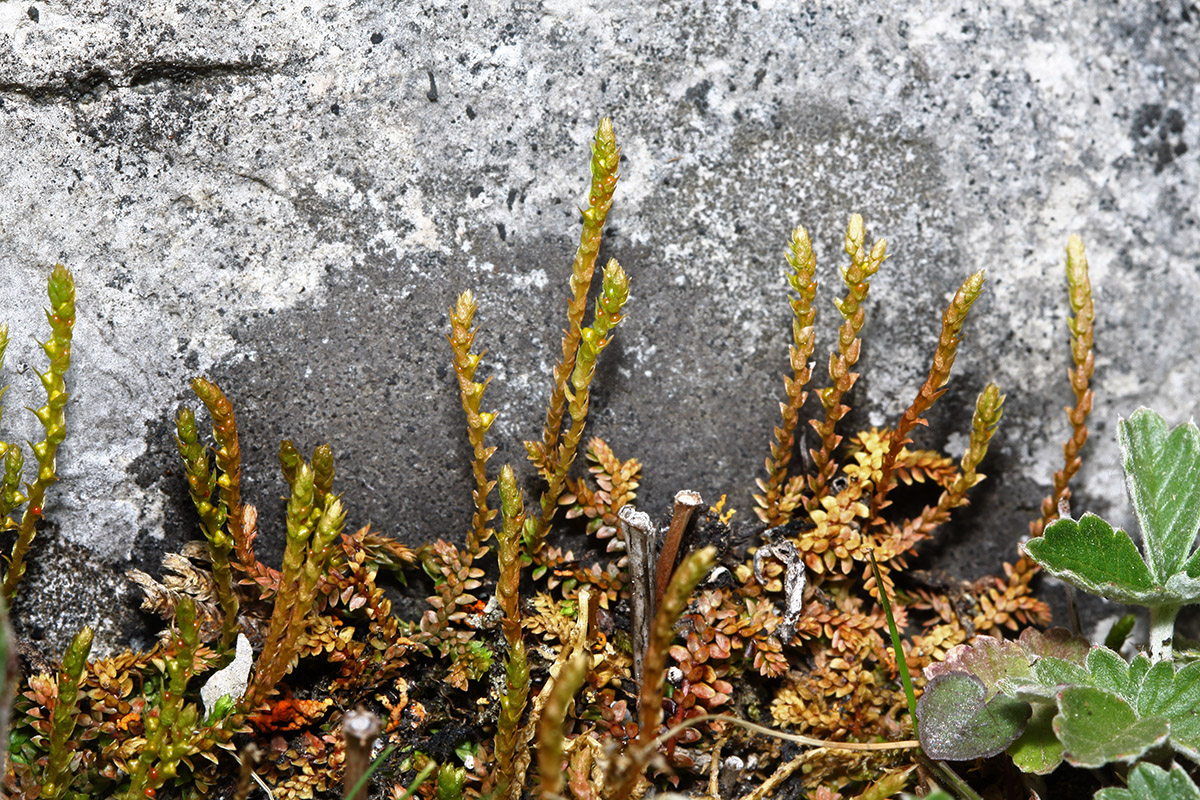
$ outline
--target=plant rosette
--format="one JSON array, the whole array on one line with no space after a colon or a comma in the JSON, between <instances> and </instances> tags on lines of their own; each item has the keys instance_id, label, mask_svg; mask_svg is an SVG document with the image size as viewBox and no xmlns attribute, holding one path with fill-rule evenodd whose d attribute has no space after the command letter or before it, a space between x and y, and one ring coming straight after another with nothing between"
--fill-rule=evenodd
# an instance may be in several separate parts
<instances>
[{"instance_id":1,"label":"plant rosette","mask_svg":"<svg viewBox=\"0 0 1200 800\"><path fill-rule=\"evenodd\" d=\"M964 760L1008 753L1024 772L1048 774L1063 762L1090 769L1112 763L1132 764L1146 757L1179 753L1200 764L1200 662L1177 663L1172 653L1174 619L1182 606L1200 601L1200 553L1192 553L1200 523L1200 430L1191 421L1169 430L1162 416L1141 408L1119 424L1119 437L1128 488L1142 532L1142 552L1126 531L1116 529L1094 514L1054 521L1042 537L1025 543L1023 551L1047 572L1088 593L1149 609L1151 617L1150 651L1127 661L1115 651L1058 628L1044 633L1027 629L1016 642L981 637L948 653L945 661L925 668L929 682L917 708L917 733L926 754L935 759ZM1196 788L1178 766L1170 772L1140 764L1130 772L1129 789L1106 789L1096 796L1102 800L1150 797L1196 798Z\"/></svg>"}]
</instances>

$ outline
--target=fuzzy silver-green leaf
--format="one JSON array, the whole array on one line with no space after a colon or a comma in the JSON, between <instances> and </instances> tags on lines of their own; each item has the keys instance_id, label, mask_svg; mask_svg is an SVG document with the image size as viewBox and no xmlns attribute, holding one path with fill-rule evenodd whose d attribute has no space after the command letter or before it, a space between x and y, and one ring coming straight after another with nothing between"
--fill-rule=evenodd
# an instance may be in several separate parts
<instances>
[{"instance_id":1,"label":"fuzzy silver-green leaf","mask_svg":"<svg viewBox=\"0 0 1200 800\"><path fill-rule=\"evenodd\" d=\"M1087 513L1078 522L1068 518L1058 520L1047 527L1043 536L1024 543L1025 552L1049 573L1089 593L1121 602L1151 607L1183 604L1200 600L1200 582L1182 573L1173 574L1165 583L1156 580L1127 533L1110 525L1098 516Z\"/></svg>"},{"instance_id":2,"label":"fuzzy silver-green leaf","mask_svg":"<svg viewBox=\"0 0 1200 800\"><path fill-rule=\"evenodd\" d=\"M1129 493L1141 528L1149 569L1159 582L1165 582L1180 569L1189 556L1200 524L1200 430L1192 421L1170 429L1162 417L1149 409L1141 408L1134 412L1129 419L1120 421L1118 434Z\"/></svg>"},{"instance_id":3,"label":"fuzzy silver-green leaf","mask_svg":"<svg viewBox=\"0 0 1200 800\"><path fill-rule=\"evenodd\" d=\"M1166 741L1170 727L1167 719L1159 716L1139 717L1131 705L1118 695L1102 689L1086 686L1072 686L1060 692L1058 702L1059 713L1054 717L1053 727L1064 748L1064 758L1074 765L1084 767L1099 767L1112 762L1134 762L1152 748Z\"/></svg>"},{"instance_id":4,"label":"fuzzy silver-green leaf","mask_svg":"<svg viewBox=\"0 0 1200 800\"><path fill-rule=\"evenodd\" d=\"M1185 771L1178 764L1173 764L1169 772L1153 764L1144 762L1135 766L1129 773L1128 788L1103 788L1094 795L1094 800L1200 800L1200 791Z\"/></svg>"},{"instance_id":5,"label":"fuzzy silver-green leaf","mask_svg":"<svg viewBox=\"0 0 1200 800\"><path fill-rule=\"evenodd\" d=\"M999 694L985 702L987 691L982 681L973 675L963 672L954 672L933 677L917 705L917 730L922 748L930 758L941 760L965 760L988 757L1004 751L1024 730L1031 713L1029 704Z\"/></svg>"}]
</instances>

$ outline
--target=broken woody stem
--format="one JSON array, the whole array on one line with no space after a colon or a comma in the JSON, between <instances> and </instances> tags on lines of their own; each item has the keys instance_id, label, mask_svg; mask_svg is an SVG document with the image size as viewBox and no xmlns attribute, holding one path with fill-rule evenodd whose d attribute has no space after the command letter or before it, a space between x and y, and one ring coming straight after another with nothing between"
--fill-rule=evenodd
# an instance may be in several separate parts
<instances>
[{"instance_id":1,"label":"broken woody stem","mask_svg":"<svg viewBox=\"0 0 1200 800\"><path fill-rule=\"evenodd\" d=\"M639 681L642 676L642 662L648 645L651 622L660 606L673 574L684 535L695 512L704 503L696 491L682 490L675 495L672 518L660 553L657 547L658 532L648 515L627 504L618 513L618 526L627 549L631 599L631 616L634 674Z\"/></svg>"},{"instance_id":2,"label":"broken woody stem","mask_svg":"<svg viewBox=\"0 0 1200 800\"><path fill-rule=\"evenodd\" d=\"M701 496L696 491L684 490L675 494L672 519L655 569L655 588L652 613L660 606L675 566L683 536L695 512L702 504Z\"/></svg>"},{"instance_id":3,"label":"broken woody stem","mask_svg":"<svg viewBox=\"0 0 1200 800\"><path fill-rule=\"evenodd\" d=\"M360 707L347 713L343 719L342 731L345 748L344 793L345 800L366 800L369 777L368 771L372 760L371 755L372 745L381 732L381 723L379 717Z\"/></svg>"},{"instance_id":4,"label":"broken woody stem","mask_svg":"<svg viewBox=\"0 0 1200 800\"><path fill-rule=\"evenodd\" d=\"M642 663L649 638L649 626L653 613L653 589L650 578L655 551L656 532L648 514L638 511L631 505L625 505L618 513L618 525L627 549L630 587L631 623L632 648L635 679L640 680L642 675Z\"/></svg>"}]
</instances>

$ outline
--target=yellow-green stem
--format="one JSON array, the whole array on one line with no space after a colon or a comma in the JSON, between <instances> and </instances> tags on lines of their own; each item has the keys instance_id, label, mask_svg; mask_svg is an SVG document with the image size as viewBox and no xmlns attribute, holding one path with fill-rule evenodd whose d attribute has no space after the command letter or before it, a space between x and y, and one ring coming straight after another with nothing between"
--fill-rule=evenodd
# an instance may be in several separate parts
<instances>
[{"instance_id":1,"label":"yellow-green stem","mask_svg":"<svg viewBox=\"0 0 1200 800\"><path fill-rule=\"evenodd\" d=\"M75 285L71 275L61 263L53 268L47 284L50 307L45 313L51 329L51 337L41 345L49 361L47 371L38 374L46 394L46 404L34 412L45 431L45 439L31 446L38 465L36 479L27 486L27 505L19 525L8 569L0 590L5 602L11 607L20 581L26 569L25 558L35 537L37 523L42 518L46 488L57 480L56 457L58 448L65 438L65 407L68 399L64 379L70 365L72 336L75 319Z\"/></svg>"}]
</instances>

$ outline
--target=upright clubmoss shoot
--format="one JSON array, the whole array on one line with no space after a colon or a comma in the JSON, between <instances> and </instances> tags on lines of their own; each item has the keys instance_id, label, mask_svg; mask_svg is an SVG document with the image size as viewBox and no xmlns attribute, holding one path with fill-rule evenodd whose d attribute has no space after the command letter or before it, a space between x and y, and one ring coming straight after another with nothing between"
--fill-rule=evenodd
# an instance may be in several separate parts
<instances>
[{"instance_id":1,"label":"upright clubmoss shoot","mask_svg":"<svg viewBox=\"0 0 1200 800\"><path fill-rule=\"evenodd\" d=\"M787 522L799 501L803 479L799 479L785 492L800 411L808 397L807 385L812 375L811 357L816 343L814 326L816 311L814 305L817 283L815 278L816 260L807 231L802 227L794 229L786 257L790 270L786 278L796 295L789 299L793 315L792 327L793 340L789 350L789 363L793 374L783 377L787 401L780 404L781 424L774 429L774 440L771 445L771 455L766 459L767 479L756 481L763 494L754 497L757 506L755 512L759 519L773 526Z\"/></svg>"},{"instance_id":2,"label":"upright clubmoss shoot","mask_svg":"<svg viewBox=\"0 0 1200 800\"><path fill-rule=\"evenodd\" d=\"M34 411L45 432L45 439L31 446L37 462L36 478L26 485L27 504L20 522L9 565L0 590L6 603L10 606L16 594L19 582L26 569L25 557L35 537L37 523L42 517L46 490L57 478L56 454L66 435L66 420L65 409L68 399L65 383L65 375L70 365L72 336L75 320L75 284L72 276L63 265L57 264L48 278L47 289L50 306L45 312L52 334L41 346L49 362L47 370L38 374L46 394L46 404ZM19 462L6 460L6 490L8 470L15 466L19 470ZM6 503L15 497L9 493Z\"/></svg>"},{"instance_id":3,"label":"upright clubmoss shoot","mask_svg":"<svg viewBox=\"0 0 1200 800\"><path fill-rule=\"evenodd\" d=\"M497 512L488 506L488 498L496 483L487 478L486 463L497 448L485 446L485 436L495 420L494 412L481 411L481 400L491 377L479 383L474 377L483 355L472 351L476 329L472 328L477 303L471 291L460 294L451 313L451 332L447 337L452 347L454 368L458 378L462 408L466 416L468 436L472 449L471 463L475 486L472 493L475 509L465 551L473 556L480 555L480 548L491 536L489 525Z\"/></svg>"},{"instance_id":4,"label":"upright clubmoss shoot","mask_svg":"<svg viewBox=\"0 0 1200 800\"><path fill-rule=\"evenodd\" d=\"M164 661L166 675L155 707L148 709L144 717L146 744L138 755L130 773L128 790L122 795L123 800L143 800L154 797L166 782L176 777L180 762L193 752L192 741L199 719L199 708L193 703L187 703L185 696L188 683L195 672L196 656L199 645L199 629L194 601L185 595L177 604L175 626Z\"/></svg>"},{"instance_id":5,"label":"upright clubmoss shoot","mask_svg":"<svg viewBox=\"0 0 1200 800\"><path fill-rule=\"evenodd\" d=\"M590 329L582 326L604 226L619 176L620 153L610 120L604 118L598 127L593 145L591 165L592 178L587 207L582 212L583 226L570 281L572 296L568 306L568 320L562 341L562 356L555 367L542 442L526 441L528 455L548 485L540 500L541 513L527 518L524 536L527 555L532 557L540 549L565 485L566 475L577 450L587 412L588 392L596 358L607 343L607 335L620 319L620 310L628 296L628 279L614 260L605 269L602 299L597 303L596 318ZM571 421L567 431L563 432L564 413L569 413Z\"/></svg>"},{"instance_id":6,"label":"upright clubmoss shoot","mask_svg":"<svg viewBox=\"0 0 1200 800\"><path fill-rule=\"evenodd\" d=\"M614 800L623 800L631 795L642 778L644 768L654 750L659 726L662 720L663 697L668 649L675 636L674 626L687 605L695 588L714 566L717 553L715 546L707 546L689 555L675 572L664 595L662 605L656 610L643 665L643 678L638 700L638 738L631 750L629 762L612 795Z\"/></svg>"},{"instance_id":7,"label":"upright clubmoss shoot","mask_svg":"<svg viewBox=\"0 0 1200 800\"><path fill-rule=\"evenodd\" d=\"M532 556L539 550L555 514L566 483L567 472L574 461L587 419L590 396L590 386L595 374L597 359L611 341L611 333L622 318L622 310L629 297L629 277L615 260L610 260L604 269L601 296L597 299L593 324L580 332L580 340L570 381L572 391L568 393L568 414L571 422L562 434L551 469L546 473L547 486L540 499L541 514L526 519L524 538L527 554Z\"/></svg>"},{"instance_id":8,"label":"upright clubmoss shoot","mask_svg":"<svg viewBox=\"0 0 1200 800\"><path fill-rule=\"evenodd\" d=\"M210 467L208 450L198 441L198 433L194 411L185 407L179 411L176 421L176 443L185 468L191 498L200 518L202 531L208 543L217 596L222 612L222 632L219 647L222 653L231 653L237 636L239 605L234 589L230 557L234 542L227 531L228 508L223 497L215 506L212 501L219 480Z\"/></svg>"},{"instance_id":9,"label":"upright clubmoss shoot","mask_svg":"<svg viewBox=\"0 0 1200 800\"><path fill-rule=\"evenodd\" d=\"M1080 453L1088 438L1087 419L1092 408L1093 393L1089 386L1094 368L1094 323L1095 313L1084 243L1078 235L1071 235L1067 247L1066 269L1071 316L1068 320L1073 365L1068 372L1075 399L1075 406L1066 408L1073 432L1063 447L1065 465L1054 474L1052 492L1043 500L1041 518L1030 523L1030 534L1034 537L1040 536L1046 526L1056 519L1060 502L1070 499L1069 483L1082 464Z\"/></svg>"},{"instance_id":10,"label":"upright clubmoss shoot","mask_svg":"<svg viewBox=\"0 0 1200 800\"><path fill-rule=\"evenodd\" d=\"M808 479L811 494L806 503L808 510L818 509L837 470L833 455L842 438L836 431L837 424L850 410L843 400L858 378L858 374L851 371L859 359L862 342L860 336L865 320L864 304L870 289L870 280L882 265L886 255L887 240L878 240L868 253L865 248L865 225L862 217L856 214L851 217L844 239L844 250L852 262L841 271L847 290L846 296L835 304L844 321L838 331L837 350L830 354L828 370L832 385L819 391L818 395L824 410L824 419L811 423L820 437L820 447L812 451L815 472ZM799 499L788 497L789 504Z\"/></svg>"},{"instance_id":11,"label":"upright clubmoss shoot","mask_svg":"<svg viewBox=\"0 0 1200 800\"><path fill-rule=\"evenodd\" d=\"M562 766L563 742L563 726L568 706L581 687L587 676L591 659L587 653L581 652L575 654L563 667L556 677L539 721L537 754L539 772L541 781L539 793L542 800L553 800L561 795L564 776Z\"/></svg>"},{"instance_id":12,"label":"upright clubmoss shoot","mask_svg":"<svg viewBox=\"0 0 1200 800\"><path fill-rule=\"evenodd\" d=\"M542 442L525 442L530 457L546 480L556 460L561 426L573 371L581 339L583 321L604 225L612 204L612 199L619 176L620 149L617 145L611 121L606 118L599 125L594 138L590 165L592 178L586 208L582 210L582 228L570 280L571 296L568 307L568 319L562 342L562 355L554 370Z\"/></svg>"},{"instance_id":13,"label":"upright clubmoss shoot","mask_svg":"<svg viewBox=\"0 0 1200 800\"><path fill-rule=\"evenodd\" d=\"M520 721L524 712L529 692L530 679L521 624L519 600L520 566L519 556L520 536L524 518L522 498L512 468L506 465L502 468L499 479L503 524L498 537L499 576L497 581L496 596L502 615L500 624L508 647L508 656L505 664L506 684L505 691L501 698L494 745L496 798L500 800L518 795L521 787L514 780L514 764L519 747L527 746L520 736Z\"/></svg>"},{"instance_id":14,"label":"upright clubmoss shoot","mask_svg":"<svg viewBox=\"0 0 1200 800\"><path fill-rule=\"evenodd\" d=\"M876 516L892 488L896 461L903 447L910 442L909 435L915 426L927 424L922 417L945 392L962 337L962 329L971 307L982 292L985 278L982 270L968 277L961 286L944 313L940 337L927 378L891 434L889 446L882 463L881 475L872 497L872 517Z\"/></svg>"},{"instance_id":15,"label":"upright clubmoss shoot","mask_svg":"<svg viewBox=\"0 0 1200 800\"><path fill-rule=\"evenodd\" d=\"M236 419L232 405L226 396L214 382L198 376L191 383L192 389L208 410L213 423L213 435L217 445L215 461L219 475L217 481L221 504L226 508L226 527L234 549L243 568L252 572L256 564L251 542L244 528L244 511L240 496L241 478L241 459Z\"/></svg>"},{"instance_id":16,"label":"upright clubmoss shoot","mask_svg":"<svg viewBox=\"0 0 1200 800\"><path fill-rule=\"evenodd\" d=\"M72 783L73 774L69 766L74 749L71 739L76 730L80 687L92 644L94 632L91 627L85 627L76 634L69 646L63 659L58 678L58 696L52 712L49 748L40 797L55 800L64 796Z\"/></svg>"},{"instance_id":17,"label":"upright clubmoss shoot","mask_svg":"<svg viewBox=\"0 0 1200 800\"><path fill-rule=\"evenodd\" d=\"M294 663L316 594L319 580L329 566L334 544L344 525L345 512L339 499L327 493L322 509L315 508L315 473L311 465L302 462L296 472L287 511L287 537L282 571L275 603L264 644L245 701L247 708L254 709L263 703Z\"/></svg>"}]
</instances>

